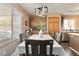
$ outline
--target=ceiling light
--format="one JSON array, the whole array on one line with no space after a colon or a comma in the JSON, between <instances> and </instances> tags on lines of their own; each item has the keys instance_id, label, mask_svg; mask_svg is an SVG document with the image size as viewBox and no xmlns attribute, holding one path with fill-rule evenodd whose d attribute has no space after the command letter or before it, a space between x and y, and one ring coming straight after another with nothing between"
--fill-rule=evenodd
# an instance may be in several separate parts
<instances>
[{"instance_id":1,"label":"ceiling light","mask_svg":"<svg viewBox=\"0 0 79 59\"><path fill-rule=\"evenodd\" d=\"M42 16L43 17L47 16L48 12L48 7L44 5L45 6L43 6L36 8L35 9L35 14L38 16Z\"/></svg>"}]
</instances>

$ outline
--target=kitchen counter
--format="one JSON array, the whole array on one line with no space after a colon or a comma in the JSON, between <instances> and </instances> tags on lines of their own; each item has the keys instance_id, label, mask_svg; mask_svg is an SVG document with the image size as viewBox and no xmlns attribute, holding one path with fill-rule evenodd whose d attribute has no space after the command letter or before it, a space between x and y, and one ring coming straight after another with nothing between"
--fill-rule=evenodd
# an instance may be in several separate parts
<instances>
[{"instance_id":1,"label":"kitchen counter","mask_svg":"<svg viewBox=\"0 0 79 59\"><path fill-rule=\"evenodd\" d=\"M79 36L79 33L69 33L67 34L72 35Z\"/></svg>"},{"instance_id":2,"label":"kitchen counter","mask_svg":"<svg viewBox=\"0 0 79 59\"><path fill-rule=\"evenodd\" d=\"M79 33L67 33L69 36L70 48L75 52L78 54L79 54Z\"/></svg>"},{"instance_id":3,"label":"kitchen counter","mask_svg":"<svg viewBox=\"0 0 79 59\"><path fill-rule=\"evenodd\" d=\"M79 33L79 31L62 31L60 32L67 33Z\"/></svg>"},{"instance_id":4,"label":"kitchen counter","mask_svg":"<svg viewBox=\"0 0 79 59\"><path fill-rule=\"evenodd\" d=\"M70 39L69 40L69 35L72 35L79 36L79 32L62 32L63 37L62 41L69 41Z\"/></svg>"}]
</instances>

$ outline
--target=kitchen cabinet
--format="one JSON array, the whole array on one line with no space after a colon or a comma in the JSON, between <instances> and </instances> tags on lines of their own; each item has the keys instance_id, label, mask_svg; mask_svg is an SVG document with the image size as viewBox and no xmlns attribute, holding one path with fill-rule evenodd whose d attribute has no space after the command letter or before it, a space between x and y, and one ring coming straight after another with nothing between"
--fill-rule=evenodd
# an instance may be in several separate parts
<instances>
[{"instance_id":1,"label":"kitchen cabinet","mask_svg":"<svg viewBox=\"0 0 79 59\"><path fill-rule=\"evenodd\" d=\"M70 43L70 47L79 54L79 33L69 33L70 40L69 38Z\"/></svg>"},{"instance_id":2,"label":"kitchen cabinet","mask_svg":"<svg viewBox=\"0 0 79 59\"><path fill-rule=\"evenodd\" d=\"M55 32L59 32L60 30L60 17L55 16L57 17L50 16L52 17L48 17L48 32L50 33Z\"/></svg>"}]
</instances>

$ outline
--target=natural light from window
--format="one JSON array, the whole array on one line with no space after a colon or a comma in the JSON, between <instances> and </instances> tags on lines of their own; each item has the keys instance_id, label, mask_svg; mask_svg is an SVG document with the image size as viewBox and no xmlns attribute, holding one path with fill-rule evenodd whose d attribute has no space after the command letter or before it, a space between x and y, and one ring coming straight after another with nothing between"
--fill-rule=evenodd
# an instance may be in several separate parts
<instances>
[{"instance_id":1,"label":"natural light from window","mask_svg":"<svg viewBox=\"0 0 79 59\"><path fill-rule=\"evenodd\" d=\"M1 35L0 36L3 37L11 37L11 16L0 16L0 31Z\"/></svg>"},{"instance_id":2,"label":"natural light from window","mask_svg":"<svg viewBox=\"0 0 79 59\"><path fill-rule=\"evenodd\" d=\"M64 19L63 28L65 30L74 30L75 28L74 23L75 25L75 23L74 19Z\"/></svg>"}]
</instances>

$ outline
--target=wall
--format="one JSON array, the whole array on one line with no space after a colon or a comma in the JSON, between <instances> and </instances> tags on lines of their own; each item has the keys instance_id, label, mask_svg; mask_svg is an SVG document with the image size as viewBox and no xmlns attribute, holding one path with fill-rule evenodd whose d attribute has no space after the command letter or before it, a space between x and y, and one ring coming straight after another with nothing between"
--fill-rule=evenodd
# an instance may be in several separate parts
<instances>
[{"instance_id":1,"label":"wall","mask_svg":"<svg viewBox=\"0 0 79 59\"><path fill-rule=\"evenodd\" d=\"M34 26L38 24L45 24L46 26L47 22L47 20L48 19L44 18L33 16L29 21L30 26Z\"/></svg>"},{"instance_id":2,"label":"wall","mask_svg":"<svg viewBox=\"0 0 79 59\"><path fill-rule=\"evenodd\" d=\"M41 29L44 30L48 29L47 28L47 18L44 18L36 16L32 16L29 21L30 26L29 24L30 28L34 29L32 30L37 30L37 31Z\"/></svg>"},{"instance_id":3,"label":"wall","mask_svg":"<svg viewBox=\"0 0 79 59\"><path fill-rule=\"evenodd\" d=\"M21 26L22 32L26 32L24 31L29 29L29 18L24 15L22 17L21 24L22 22ZM25 21L27 21L28 25L28 26L25 25Z\"/></svg>"}]
</instances>

